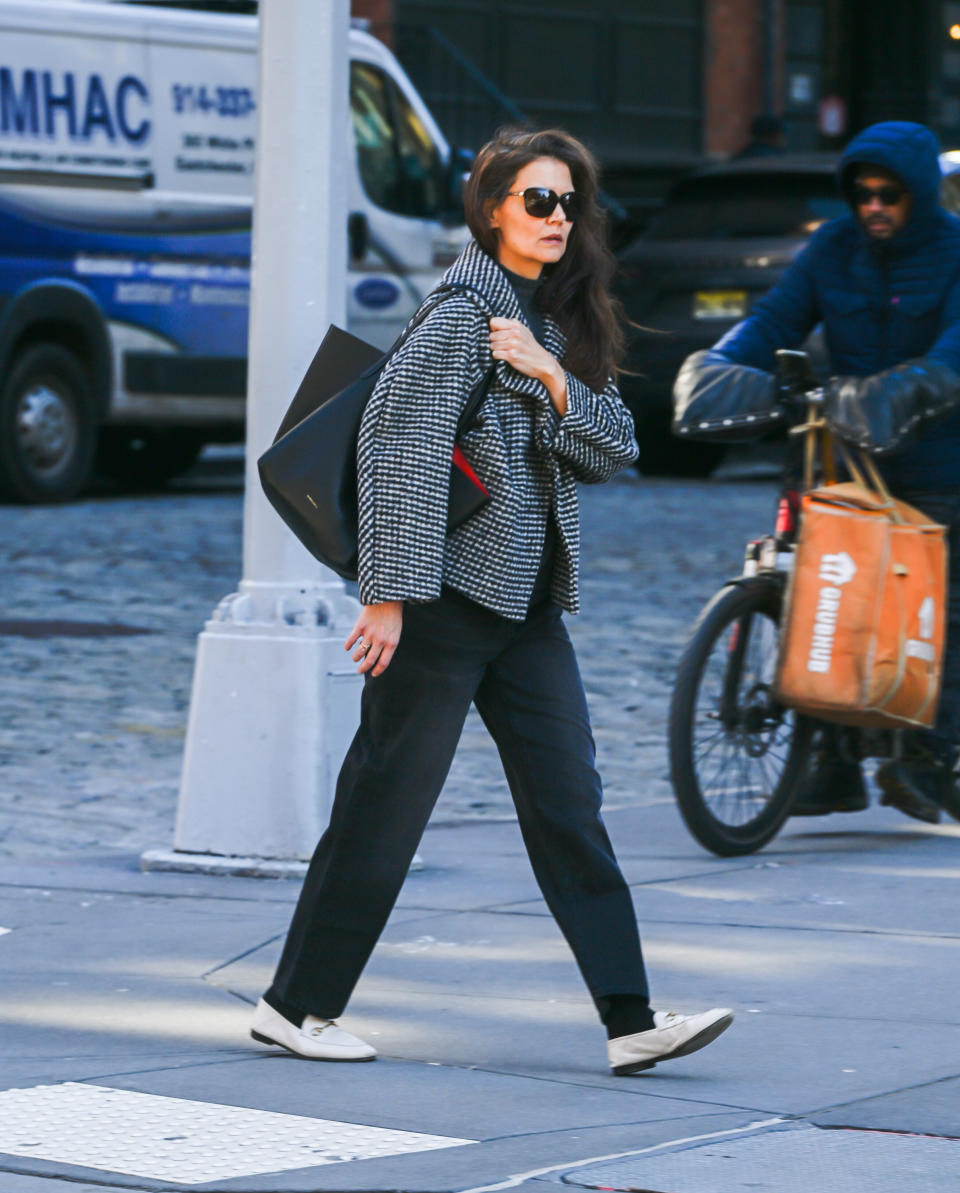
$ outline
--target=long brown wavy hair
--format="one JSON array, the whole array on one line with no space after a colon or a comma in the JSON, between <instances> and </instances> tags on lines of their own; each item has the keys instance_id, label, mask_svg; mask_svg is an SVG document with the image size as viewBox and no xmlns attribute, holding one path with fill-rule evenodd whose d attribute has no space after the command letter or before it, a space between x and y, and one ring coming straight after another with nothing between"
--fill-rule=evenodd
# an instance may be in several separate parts
<instances>
[{"instance_id":1,"label":"long brown wavy hair","mask_svg":"<svg viewBox=\"0 0 960 1193\"><path fill-rule=\"evenodd\" d=\"M538 158L553 158L568 165L575 190L582 196L582 211L572 226L564 255L558 262L544 266L537 301L539 308L556 320L567 340L563 365L593 389L602 389L610 377L616 377L624 353L623 310L608 290L617 265L606 244L606 218L597 203L598 167L593 155L578 139L558 128L536 131L518 128L504 128L478 152L465 188L464 197L467 224L480 247L497 260L499 232L490 226L489 215L508 195L520 170Z\"/></svg>"}]
</instances>

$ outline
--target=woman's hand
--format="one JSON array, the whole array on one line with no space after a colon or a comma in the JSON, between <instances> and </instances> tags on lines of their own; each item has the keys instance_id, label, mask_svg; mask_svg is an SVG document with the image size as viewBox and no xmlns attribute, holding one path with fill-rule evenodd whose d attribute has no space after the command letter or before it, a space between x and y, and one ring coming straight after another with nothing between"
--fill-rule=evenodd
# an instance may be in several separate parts
<instances>
[{"instance_id":1,"label":"woman's hand","mask_svg":"<svg viewBox=\"0 0 960 1193\"><path fill-rule=\"evenodd\" d=\"M381 675L390 663L401 635L403 603L399 601L389 601L363 607L345 643L345 651L357 646L352 660L359 663L358 672L362 674L370 671L374 677Z\"/></svg>"},{"instance_id":2,"label":"woman's hand","mask_svg":"<svg viewBox=\"0 0 960 1193\"><path fill-rule=\"evenodd\" d=\"M490 319L490 344L493 357L507 362L519 372L541 381L547 389L553 405L562 417L566 412L566 379L565 372L555 357L539 344L528 327L519 320L496 317Z\"/></svg>"}]
</instances>

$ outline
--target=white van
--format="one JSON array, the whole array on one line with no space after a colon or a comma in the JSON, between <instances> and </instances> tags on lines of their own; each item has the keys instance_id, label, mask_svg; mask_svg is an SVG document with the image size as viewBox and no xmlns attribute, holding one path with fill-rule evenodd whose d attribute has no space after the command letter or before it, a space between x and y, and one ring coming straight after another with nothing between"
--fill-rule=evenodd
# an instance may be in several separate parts
<instances>
[{"instance_id":1,"label":"white van","mask_svg":"<svg viewBox=\"0 0 960 1193\"><path fill-rule=\"evenodd\" d=\"M123 481L151 484L187 469L205 443L243 439L252 190L256 128L257 18L80 0L0 0L0 498L52 502L77 494L94 465ZM468 238L458 197L463 157L451 149L397 61L385 46L358 28L350 31L350 99L354 153L349 162L348 327L357 335L386 347Z\"/></svg>"}]
</instances>

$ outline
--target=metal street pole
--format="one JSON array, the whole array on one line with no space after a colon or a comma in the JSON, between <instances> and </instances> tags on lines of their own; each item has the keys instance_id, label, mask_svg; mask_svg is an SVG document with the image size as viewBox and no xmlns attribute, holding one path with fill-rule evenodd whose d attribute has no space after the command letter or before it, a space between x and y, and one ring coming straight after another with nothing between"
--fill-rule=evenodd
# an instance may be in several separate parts
<instances>
[{"instance_id":1,"label":"metal street pole","mask_svg":"<svg viewBox=\"0 0 960 1193\"><path fill-rule=\"evenodd\" d=\"M143 867L267 873L297 869L309 858L328 817L336 773L358 721L361 683L341 645L359 607L333 573L313 561L267 503L259 484L255 461L269 443L328 323L344 321L347 199L342 161L348 137L348 0L268 0L260 5L259 105L255 180L242 578L237 591L223 599L199 636L173 851L151 851L142 858Z\"/></svg>"}]
</instances>

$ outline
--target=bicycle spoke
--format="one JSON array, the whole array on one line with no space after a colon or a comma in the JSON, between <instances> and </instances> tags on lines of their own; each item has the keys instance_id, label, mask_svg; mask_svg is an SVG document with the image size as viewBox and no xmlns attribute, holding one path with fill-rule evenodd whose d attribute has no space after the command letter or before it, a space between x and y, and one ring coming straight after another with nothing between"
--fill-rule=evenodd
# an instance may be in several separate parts
<instances>
[{"instance_id":1,"label":"bicycle spoke","mask_svg":"<svg viewBox=\"0 0 960 1193\"><path fill-rule=\"evenodd\" d=\"M778 644L778 628L770 616L756 608L742 615L717 637L704 665L693 718L692 759L704 802L718 820L734 826L744 824L756 817L776 790L788 761L793 729L791 716L780 720L770 702L770 686L775 672Z\"/></svg>"},{"instance_id":2,"label":"bicycle spoke","mask_svg":"<svg viewBox=\"0 0 960 1193\"><path fill-rule=\"evenodd\" d=\"M680 662L670 708L670 767L677 803L691 833L706 848L723 857L749 853L765 844L777 831L789 811L789 802L809 748L811 723L780 707L774 695L779 646L780 589L763 581L724 589L706 607Z\"/></svg>"}]
</instances>

